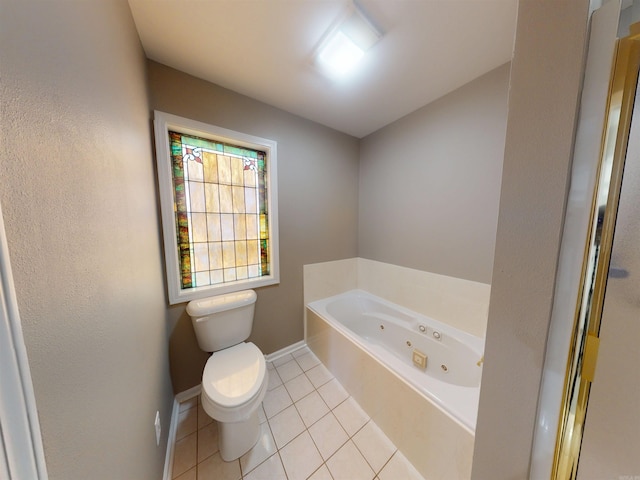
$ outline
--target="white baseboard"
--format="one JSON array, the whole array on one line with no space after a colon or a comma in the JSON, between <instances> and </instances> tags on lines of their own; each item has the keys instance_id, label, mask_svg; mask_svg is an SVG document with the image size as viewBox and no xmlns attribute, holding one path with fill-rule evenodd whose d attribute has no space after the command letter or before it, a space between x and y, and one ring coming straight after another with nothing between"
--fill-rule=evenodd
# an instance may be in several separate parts
<instances>
[{"instance_id":1,"label":"white baseboard","mask_svg":"<svg viewBox=\"0 0 640 480\"><path fill-rule=\"evenodd\" d=\"M201 390L201 385L197 385L187 390L179 393L175 395L173 405L166 450L163 480L171 480L173 465L173 457L179 412L179 404L200 394Z\"/></svg>"},{"instance_id":2,"label":"white baseboard","mask_svg":"<svg viewBox=\"0 0 640 480\"><path fill-rule=\"evenodd\" d=\"M200 394L201 392L201 385L197 385L185 391L176 394L175 399L178 403L181 403L194 397Z\"/></svg>"},{"instance_id":3,"label":"white baseboard","mask_svg":"<svg viewBox=\"0 0 640 480\"><path fill-rule=\"evenodd\" d=\"M281 357L294 352L306 346L306 342L303 340L295 343L277 351L265 356L266 362L271 362Z\"/></svg>"},{"instance_id":4,"label":"white baseboard","mask_svg":"<svg viewBox=\"0 0 640 480\"><path fill-rule=\"evenodd\" d=\"M173 456L177 424L179 408L179 402L174 397L168 437L165 458L163 480L171 480L173 464Z\"/></svg>"}]
</instances>

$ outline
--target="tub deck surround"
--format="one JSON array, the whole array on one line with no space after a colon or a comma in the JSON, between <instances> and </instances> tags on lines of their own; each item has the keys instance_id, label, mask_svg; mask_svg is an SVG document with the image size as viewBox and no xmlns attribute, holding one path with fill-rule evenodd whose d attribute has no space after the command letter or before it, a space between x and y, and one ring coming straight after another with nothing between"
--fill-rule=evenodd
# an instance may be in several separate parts
<instances>
[{"instance_id":1,"label":"tub deck surround","mask_svg":"<svg viewBox=\"0 0 640 480\"><path fill-rule=\"evenodd\" d=\"M380 297L473 335L481 337L485 336L491 285L482 283L357 257L348 259L304 265L304 300L305 304L355 289L361 289Z\"/></svg>"},{"instance_id":2,"label":"tub deck surround","mask_svg":"<svg viewBox=\"0 0 640 480\"><path fill-rule=\"evenodd\" d=\"M398 448L426 479L470 479L481 368L477 364L483 353L483 340L361 291L352 291L308 304L306 312L306 340L308 346ZM403 344L408 337L412 345L404 352L407 357L417 343L425 352L437 369L444 365L451 368L451 377L437 370L431 375L400 359L403 346L397 346L395 355L382 348L377 330L382 325L396 337L402 324L412 327L399 335ZM438 344L422 343L435 331L442 335ZM331 317L349 313L354 317L343 324L337 322ZM418 333L420 324L426 327L426 335ZM455 360L450 351L457 350L462 351ZM391 368L406 372L403 378ZM470 370L464 373L457 370Z\"/></svg>"}]
</instances>

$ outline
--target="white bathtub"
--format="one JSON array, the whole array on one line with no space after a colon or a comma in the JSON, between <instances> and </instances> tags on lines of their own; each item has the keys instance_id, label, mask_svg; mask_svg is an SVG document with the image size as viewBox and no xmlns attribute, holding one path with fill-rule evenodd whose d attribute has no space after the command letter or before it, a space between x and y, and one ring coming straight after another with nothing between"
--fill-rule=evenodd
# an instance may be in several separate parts
<instances>
[{"instance_id":1,"label":"white bathtub","mask_svg":"<svg viewBox=\"0 0 640 480\"><path fill-rule=\"evenodd\" d=\"M477 365L483 354L484 340L360 290L353 290L342 294L309 303L309 308L342 334L365 350L378 361L462 426L471 434L475 432L482 366ZM415 365L412 360L415 351L426 354L426 369Z\"/></svg>"}]
</instances>

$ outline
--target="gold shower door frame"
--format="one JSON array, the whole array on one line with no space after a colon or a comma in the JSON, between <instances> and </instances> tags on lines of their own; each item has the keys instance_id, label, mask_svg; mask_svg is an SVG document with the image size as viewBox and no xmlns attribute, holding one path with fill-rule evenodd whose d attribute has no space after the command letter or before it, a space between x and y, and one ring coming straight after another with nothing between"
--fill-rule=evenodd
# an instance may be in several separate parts
<instances>
[{"instance_id":1,"label":"gold shower door frame","mask_svg":"<svg viewBox=\"0 0 640 480\"><path fill-rule=\"evenodd\" d=\"M640 65L640 22L630 26L630 35L618 40L610 84L605 126L602 137L598 180L591 213L591 233L586 246L583 261L580 292L576 305L571 345L566 368L562 403L551 476L552 480L567 480L576 478L580 451L591 383L594 377L599 345L599 334L607 282L620 193ZM598 204L598 199L606 196L605 204ZM608 175L609 164L611 168L610 178L603 178Z\"/></svg>"}]
</instances>

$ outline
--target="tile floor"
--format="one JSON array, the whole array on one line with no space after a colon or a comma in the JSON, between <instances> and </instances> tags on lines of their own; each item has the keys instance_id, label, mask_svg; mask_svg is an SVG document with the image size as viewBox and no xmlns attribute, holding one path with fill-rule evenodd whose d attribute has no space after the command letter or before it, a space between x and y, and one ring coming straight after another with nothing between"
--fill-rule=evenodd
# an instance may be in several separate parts
<instances>
[{"instance_id":1,"label":"tile floor","mask_svg":"<svg viewBox=\"0 0 640 480\"><path fill-rule=\"evenodd\" d=\"M217 424L204 411L197 396L180 404L174 455L172 480L326 480L422 480L420 475L308 348L304 348L268 363L269 385L267 394L259 411L261 426L261 437L253 449L234 462L224 462L219 455L217 443Z\"/></svg>"}]
</instances>

